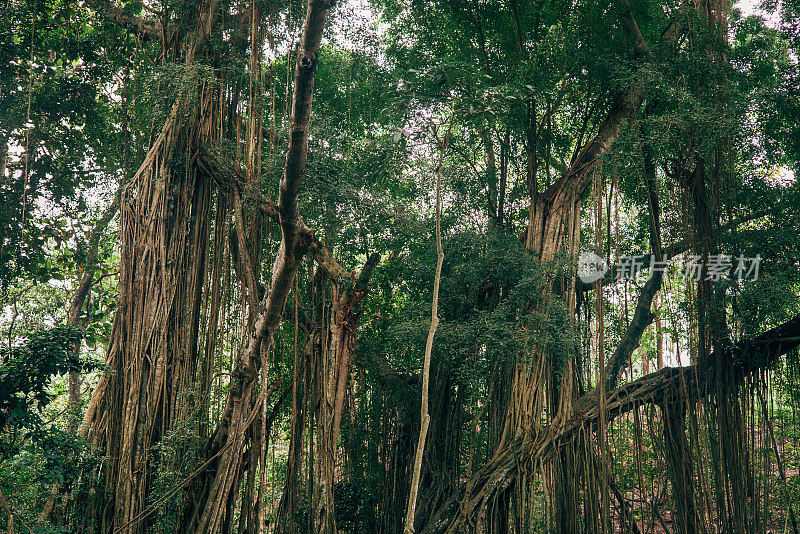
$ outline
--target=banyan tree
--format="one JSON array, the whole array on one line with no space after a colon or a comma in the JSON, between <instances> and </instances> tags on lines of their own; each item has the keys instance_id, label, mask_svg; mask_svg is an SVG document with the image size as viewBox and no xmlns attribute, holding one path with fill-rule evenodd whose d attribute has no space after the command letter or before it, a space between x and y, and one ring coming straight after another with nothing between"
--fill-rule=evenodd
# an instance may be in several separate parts
<instances>
[{"instance_id":1,"label":"banyan tree","mask_svg":"<svg viewBox=\"0 0 800 534\"><path fill-rule=\"evenodd\" d=\"M797 2L740 6L714 0L578 0L374 1L298 0L115 2L11 2L2 32L12 82L0 86L4 184L8 229L0 240L3 339L0 396L0 515L9 532L354 533L797 533L800 363L800 191L793 175L800 165L799 47ZM82 94L81 112L57 103Z\"/></svg>"}]
</instances>

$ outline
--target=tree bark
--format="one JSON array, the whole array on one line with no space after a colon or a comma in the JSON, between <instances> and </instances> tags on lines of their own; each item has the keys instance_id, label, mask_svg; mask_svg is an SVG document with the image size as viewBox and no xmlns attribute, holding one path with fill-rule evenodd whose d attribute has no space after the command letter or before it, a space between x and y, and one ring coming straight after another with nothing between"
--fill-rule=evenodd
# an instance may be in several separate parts
<instances>
[{"instance_id":1,"label":"tree bark","mask_svg":"<svg viewBox=\"0 0 800 534\"><path fill-rule=\"evenodd\" d=\"M175 172L170 162L176 153L192 154L198 145L210 139L208 124L214 120L214 106L207 106L201 111L196 102L214 100L210 86L195 81L194 60L211 29L215 7L214 1L201 4L194 32L187 36L184 51L186 83L179 93L161 130L136 174L122 191L120 223L121 247L120 296L106 362L115 373L103 375L90 403L81 431L112 460L104 464L103 480L106 490L98 500L96 519L101 533L124 528L131 532L145 532L146 526L139 516L146 508L152 473L151 448L175 422L185 417L190 407L187 388L193 383L195 348L185 333L196 332L199 309L199 296L203 283L208 224L207 213L211 197L210 186L190 163L186 169Z\"/></svg>"},{"instance_id":2,"label":"tree bark","mask_svg":"<svg viewBox=\"0 0 800 534\"><path fill-rule=\"evenodd\" d=\"M294 370L295 374L292 389L292 405L290 427L289 450L286 468L286 480L276 514L275 528L278 534L290 534L296 532L299 526L295 521L299 494L300 473L302 465L303 439L308 401L308 389L310 381L311 363L315 357L315 352L320 350L319 336L312 332L308 334L308 338L302 350L302 362L295 362ZM302 364L302 373L299 367Z\"/></svg>"},{"instance_id":3,"label":"tree bark","mask_svg":"<svg viewBox=\"0 0 800 534\"><path fill-rule=\"evenodd\" d=\"M83 265L83 271L78 278L78 283L69 306L65 323L72 326L80 326L80 319L81 311L95 281L95 272L100 267L98 253L100 239L118 210L122 185L115 194L112 202L106 209L96 223L88 241L88 251L86 259ZM68 376L68 387L67 410L68 415L67 432L71 434L77 434L80 418L79 413L81 376L77 372L71 371ZM60 485L56 484L53 489L51 497L47 500L38 517L37 523L45 523L55 507L56 498L60 490ZM74 355L78 356L80 349L80 341L73 347Z\"/></svg>"},{"instance_id":4,"label":"tree bark","mask_svg":"<svg viewBox=\"0 0 800 534\"><path fill-rule=\"evenodd\" d=\"M247 431L264 398L255 398L255 387L262 354L269 354L274 334L281 322L286 301L295 278L299 262L311 245L301 231L304 227L299 219L298 206L298 191L306 169L310 120L316 68L322 35L328 12L334 3L329 0L316 1L310 0L308 5L296 64L292 116L289 132L289 143L277 204L281 233L281 240L272 270L270 286L251 335L237 361L219 425L212 439L207 454L209 458L219 456L215 472L208 474L208 490L202 497L189 496L183 517L190 518L186 530L199 533L212 533L218 531L223 523L228 500L241 479Z\"/></svg>"},{"instance_id":5,"label":"tree bark","mask_svg":"<svg viewBox=\"0 0 800 534\"><path fill-rule=\"evenodd\" d=\"M528 469L552 457L559 446L573 439L578 429L597 424L600 417L596 395L587 394L575 403L575 412L568 420L551 424L537 432L529 430L498 450L486 464L476 472L459 492L452 495L441 507L422 532L426 534L454 532L468 519L473 520L494 493L505 490L512 484L519 469ZM605 409L606 421L645 404L668 405L693 403L713 392L716 369L712 364L673 368L668 367L608 392ZM739 343L724 358L722 354L710 361L717 361L732 382L739 383L755 371L772 367L778 358L800 345L800 315L796 315L791 320L756 337Z\"/></svg>"},{"instance_id":6,"label":"tree bark","mask_svg":"<svg viewBox=\"0 0 800 534\"><path fill-rule=\"evenodd\" d=\"M94 226L88 242L88 252L83 267L83 271L79 277L76 289L67 312L66 324L79 327L81 311L90 292L91 287L95 282L95 272L100 267L98 255L100 241L108 225L116 214L119 208L121 192L125 184L123 183L115 194L112 202L105 210ZM79 419L76 412L80 400L79 396L80 378L76 372L70 372L68 380L68 411L70 415L70 420L68 426L68 431L73 434L77 432ZM76 352L80 345L75 348Z\"/></svg>"},{"instance_id":7,"label":"tree bark","mask_svg":"<svg viewBox=\"0 0 800 534\"><path fill-rule=\"evenodd\" d=\"M438 299L442 268L444 256L441 237L441 180L440 169L449 138L452 121L452 117L440 150L439 158L434 172L435 176L436 202L435 229L435 236L437 255L437 261L435 270L431 311L431 321L427 337L423 359L420 417L420 430L414 460L404 528L404 534L413 534L414 530L415 513L422 469L422 463L430 420L428 409L428 402L430 371L430 364L434 338L439 323L438 312Z\"/></svg>"},{"instance_id":8,"label":"tree bark","mask_svg":"<svg viewBox=\"0 0 800 534\"><path fill-rule=\"evenodd\" d=\"M663 435L666 451L668 473L671 485L676 514L673 521L677 526L677 532L681 534L694 534L698 531L699 525L698 517L695 506L693 462L692 455L685 433L687 405L681 403L676 403L671 406L661 406Z\"/></svg>"},{"instance_id":9,"label":"tree bark","mask_svg":"<svg viewBox=\"0 0 800 534\"><path fill-rule=\"evenodd\" d=\"M354 351L358 323L362 311L360 303L368 291L368 282L381 257L373 253L368 259L357 278L350 272L349 283L340 281L342 277L338 268L327 273L338 284L334 286L332 309L327 342L320 351L316 369L315 385L317 389L317 437L314 473L315 477L313 499L313 521L314 531L320 533L335 534L334 477L339 434Z\"/></svg>"}]
</instances>

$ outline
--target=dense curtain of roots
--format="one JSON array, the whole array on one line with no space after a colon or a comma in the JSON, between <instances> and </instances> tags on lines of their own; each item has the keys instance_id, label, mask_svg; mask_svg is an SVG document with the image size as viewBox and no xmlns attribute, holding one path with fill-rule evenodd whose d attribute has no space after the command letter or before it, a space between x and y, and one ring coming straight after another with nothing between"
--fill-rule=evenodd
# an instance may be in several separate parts
<instances>
[{"instance_id":1,"label":"dense curtain of roots","mask_svg":"<svg viewBox=\"0 0 800 534\"><path fill-rule=\"evenodd\" d=\"M95 490L78 496L74 509L87 509L75 532L233 532L401 533L420 419L408 398L417 396L420 376L398 373L386 362L358 361L356 344L370 278L381 257L369 254L358 271L348 272L318 247L304 266L289 265L283 297L257 343L253 343L265 305L262 265L278 265L285 249L268 258L275 223L286 223L245 195L261 186L264 138L275 148L275 80L272 84L272 131L265 133L263 49L269 38L261 5L252 5L247 88L216 71L212 77L193 61L201 37L189 38L179 93L144 162L122 193L120 208L121 245L119 301L107 354L108 373L103 375L80 430L104 455ZM641 308L629 299L628 288L580 291L572 266L581 247L582 215L591 214L589 243L612 261L612 226L619 244L619 188L615 169L594 165L644 100L636 91L615 103L595 139L585 144L566 172L547 192L536 191L537 116L526 141L530 202L525 247L545 271L524 314L554 321L573 333L556 351L539 339L493 363L477 392L446 362L433 361L430 379L430 425L422 463L415 526L418 532L533 533L737 533L798 532L787 467L786 428L773 426L778 377L799 388L796 355L770 354L762 364L725 367L712 359L731 356L723 300L707 282L685 285L692 306L685 336L670 322L669 301L656 299L662 279L641 285ZM723 199L716 194L725 176L723 147L718 147L718 163L709 175L699 153L686 160L672 189L693 232L684 237L698 255L713 254ZM497 174L493 141L482 131L490 172L489 219L501 223L509 134L505 135ZM612 354L605 345L604 307L611 293L630 324L639 321L639 332ZM649 147L641 143L653 254L662 253L657 172ZM238 143L232 174L211 154L224 139ZM658 354L632 358L645 328L656 330ZM665 355L691 354L692 367L664 368ZM507 295L503 287L493 287L487 300L493 310ZM285 439L275 444L273 427L285 415ZM271 354L291 354L281 370Z\"/></svg>"},{"instance_id":2,"label":"dense curtain of roots","mask_svg":"<svg viewBox=\"0 0 800 534\"><path fill-rule=\"evenodd\" d=\"M89 439L102 448L111 461L104 466L103 477L108 488L108 501L102 500L102 518L119 528L132 521L144 510L155 464L148 451L179 423L198 417L196 401L207 385L196 390L199 357L198 349L214 191L213 185L194 163L201 145L214 139L216 90L207 83L197 88L200 103L177 103L142 167L123 191L120 222L122 247L119 308L116 315L108 351L108 365L113 372L104 376L84 425ZM219 287L211 290L218 297ZM179 116L189 111L186 120ZM201 374L208 377L207 368Z\"/></svg>"}]
</instances>

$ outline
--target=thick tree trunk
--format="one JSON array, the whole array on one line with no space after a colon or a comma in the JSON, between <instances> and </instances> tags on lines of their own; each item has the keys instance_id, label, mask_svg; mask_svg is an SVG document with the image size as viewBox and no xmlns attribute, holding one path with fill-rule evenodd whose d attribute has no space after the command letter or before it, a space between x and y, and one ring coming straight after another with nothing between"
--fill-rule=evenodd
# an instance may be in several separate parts
<instances>
[{"instance_id":1,"label":"thick tree trunk","mask_svg":"<svg viewBox=\"0 0 800 534\"><path fill-rule=\"evenodd\" d=\"M188 38L185 56L187 85L179 94L161 131L136 174L122 192L120 231L122 238L119 304L108 349L107 363L115 373L103 376L94 394L81 429L109 458L103 473L106 491L98 503L101 507L96 516L101 533L124 528L131 532L145 532L144 513L153 476L151 449L172 425L188 415L190 387L194 381L196 350L193 337L199 320L199 297L203 283L211 188L191 162L200 145L210 140L216 110L213 105L199 107L197 101L214 102L213 89L196 81L192 64L199 48L209 32L214 10L213 2L199 15L196 31ZM170 163L176 154L188 154L187 168L174 172Z\"/></svg>"},{"instance_id":2,"label":"thick tree trunk","mask_svg":"<svg viewBox=\"0 0 800 534\"><path fill-rule=\"evenodd\" d=\"M528 227L526 233L526 245L546 265L558 257L575 258L580 240L580 199L591 183L596 162L622 133L627 124L634 118L643 100L643 91L638 87L617 96L594 138L579 149L566 172L546 191L539 193L535 181L535 165L529 162L531 196ZM519 439L547 439L547 435L555 429L560 429L572 419L580 381L571 358L564 360L541 349L526 357L530 363L515 366L498 454ZM556 531L568 533L577 532L578 489L575 474L577 465L581 463L580 450L571 445L562 451L549 471L551 475L550 485L554 491L554 517ZM565 307L568 318L572 316L576 301L574 279L568 280L554 274L543 289L548 306L555 300ZM634 55L639 59L652 56L639 30L627 0L618 0L618 6L621 20ZM631 331L630 340L610 363L618 361L636 348L641 332ZM649 301L638 325L646 326L650 319ZM542 428L540 416L549 407L550 426ZM673 41L678 37L674 32L665 32L667 41ZM659 286L654 284L648 290L651 300ZM530 140L536 136L529 133Z\"/></svg>"},{"instance_id":3,"label":"thick tree trunk","mask_svg":"<svg viewBox=\"0 0 800 534\"><path fill-rule=\"evenodd\" d=\"M662 424L669 478L672 488L673 501L675 508L674 522L677 526L676 532L680 534L695 534L699 528L699 523L695 505L694 479L692 454L685 435L687 405L680 403L669 406L662 406Z\"/></svg>"}]
</instances>

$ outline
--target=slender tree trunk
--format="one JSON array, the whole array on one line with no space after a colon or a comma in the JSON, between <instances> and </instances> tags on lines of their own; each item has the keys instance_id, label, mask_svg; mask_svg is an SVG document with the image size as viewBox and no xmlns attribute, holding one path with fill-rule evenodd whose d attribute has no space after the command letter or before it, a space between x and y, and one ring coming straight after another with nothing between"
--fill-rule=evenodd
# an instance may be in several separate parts
<instances>
[{"instance_id":1,"label":"slender tree trunk","mask_svg":"<svg viewBox=\"0 0 800 534\"><path fill-rule=\"evenodd\" d=\"M120 188L115 194L112 202L106 209L96 223L88 241L88 254L74 294L67 313L66 324L79 327L81 311L90 292L91 287L95 282L95 274L99 266L99 246L102 236L119 209L121 191L125 184L123 183ZM70 372L68 380L68 411L71 415L67 430L73 434L77 432L79 420L77 413L80 397L80 378L76 372ZM80 349L79 343L75 348L76 353Z\"/></svg>"},{"instance_id":2,"label":"slender tree trunk","mask_svg":"<svg viewBox=\"0 0 800 534\"><path fill-rule=\"evenodd\" d=\"M80 326L81 320L81 311L89 295L91 287L95 282L95 272L100 267L98 255L100 241L108 225L118 211L121 191L121 186L114 196L112 203L108 206L94 226L88 242L88 254L74 294L67 312L66 324L72 326ZM81 378L78 372L71 371L68 376L68 386L67 409L68 417L67 432L71 434L77 434L80 421L79 411ZM38 518L37 523L44 523L54 510L57 496L60 490L60 485L56 484L53 488L51 497L46 501ZM72 349L76 358L79 354L81 345L79 341Z\"/></svg>"},{"instance_id":3,"label":"slender tree trunk","mask_svg":"<svg viewBox=\"0 0 800 534\"><path fill-rule=\"evenodd\" d=\"M654 312L655 316L654 317L656 332L656 370L662 369L664 365L664 338L661 317L657 308ZM654 307L657 307L657 299L654 303ZM645 374L649 374L649 369L647 369Z\"/></svg>"},{"instance_id":4,"label":"slender tree trunk","mask_svg":"<svg viewBox=\"0 0 800 534\"><path fill-rule=\"evenodd\" d=\"M89 295L91 287L95 281L95 273L99 266L98 254L100 241L106 229L118 210L120 200L121 188L115 193L112 204L108 206L94 226L88 241L88 254L74 294L67 312L66 324L72 326L80 326L81 320L81 311ZM67 431L71 434L77 434L80 420L79 414L81 377L77 372L71 371L68 376L68 389L67 408L68 418ZM47 500L40 513L37 522L44 523L54 510L57 496L60 490L60 485L56 484L53 488L51 497ZM73 348L74 355L78 357L80 349L80 341Z\"/></svg>"},{"instance_id":5,"label":"slender tree trunk","mask_svg":"<svg viewBox=\"0 0 800 534\"><path fill-rule=\"evenodd\" d=\"M414 458L404 529L404 534L412 534L414 531L415 513L422 469L422 464L430 418L428 407L430 364L434 338L439 323L438 310L438 299L442 268L444 257L441 235L441 177L440 170L449 139L453 121L452 116L440 150L437 166L434 171L435 177L436 208L435 221L435 236L437 255L437 261L435 270L431 311L431 321L427 337L423 359L420 414L420 430Z\"/></svg>"},{"instance_id":6,"label":"slender tree trunk","mask_svg":"<svg viewBox=\"0 0 800 534\"><path fill-rule=\"evenodd\" d=\"M513 485L505 490L494 495L490 500L487 507L486 528L488 534L507 534L509 531L509 508L513 489Z\"/></svg>"}]
</instances>

